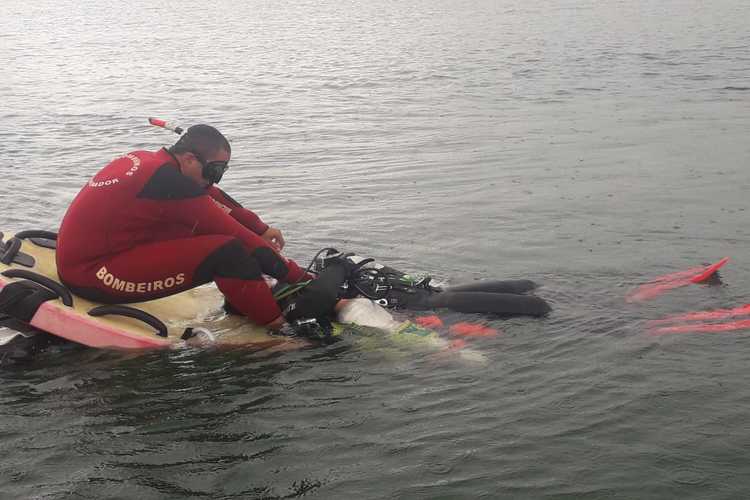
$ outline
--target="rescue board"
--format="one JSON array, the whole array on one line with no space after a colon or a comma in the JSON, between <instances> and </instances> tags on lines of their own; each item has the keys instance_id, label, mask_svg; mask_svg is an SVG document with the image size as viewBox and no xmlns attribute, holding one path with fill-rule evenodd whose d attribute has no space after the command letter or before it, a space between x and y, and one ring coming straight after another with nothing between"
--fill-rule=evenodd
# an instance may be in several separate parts
<instances>
[{"instance_id":1,"label":"rescue board","mask_svg":"<svg viewBox=\"0 0 750 500\"><path fill-rule=\"evenodd\" d=\"M27 323L38 329L87 346L99 348L143 349L168 347L189 338L191 330L204 324L214 311L221 308L221 294L207 286L201 287L168 297L152 301L123 305L107 305L84 299L71 293L62 285L56 270L55 255L53 233L28 231L17 234L22 238L6 236L0 240L3 249L0 253L0 292L11 284L24 281L33 283L32 287L52 290L57 294L56 298L42 302ZM271 335L264 329L244 321L243 335L227 335L222 341L229 344L300 343L299 339Z\"/></svg>"},{"instance_id":2,"label":"rescue board","mask_svg":"<svg viewBox=\"0 0 750 500\"><path fill-rule=\"evenodd\" d=\"M227 315L223 310L223 297L213 284L204 285L175 295L152 301L122 305L107 305L88 300L71 293L61 282L57 273L55 258L56 233L44 231L23 231L13 235L0 235L0 293L13 286L0 302L0 312L12 296L31 302L25 295L42 294L46 300L33 306L29 318L13 316L38 329L64 339L95 348L118 349L159 349L182 345L194 338L197 331L206 334L199 343L229 346L247 346L280 350L299 349L313 344L304 338L269 333L265 328L250 323L243 316ZM363 326L362 338L371 338L374 328L397 344L418 345L439 351L461 351L461 358L483 361L485 357L459 343L443 338L435 331L408 321L396 321L388 312L368 299L355 299L351 306L342 310L338 323L334 323L334 337L353 331L347 323Z\"/></svg>"}]
</instances>

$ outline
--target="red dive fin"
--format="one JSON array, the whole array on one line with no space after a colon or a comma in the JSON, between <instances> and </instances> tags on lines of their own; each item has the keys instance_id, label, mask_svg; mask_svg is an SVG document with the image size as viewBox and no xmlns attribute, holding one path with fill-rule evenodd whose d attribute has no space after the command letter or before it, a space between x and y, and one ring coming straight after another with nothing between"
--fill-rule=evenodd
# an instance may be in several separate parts
<instances>
[{"instance_id":1,"label":"red dive fin","mask_svg":"<svg viewBox=\"0 0 750 500\"><path fill-rule=\"evenodd\" d=\"M750 319L745 319L741 320L737 320L721 323L691 323L679 325L663 326L650 330L650 334L658 335L684 333L719 333L723 332L750 329Z\"/></svg>"},{"instance_id":2,"label":"red dive fin","mask_svg":"<svg viewBox=\"0 0 750 500\"><path fill-rule=\"evenodd\" d=\"M725 257L716 263L712 265L707 267L703 272L689 279L693 283L700 283L705 281L712 277L720 268L730 260L729 257Z\"/></svg>"},{"instance_id":3,"label":"red dive fin","mask_svg":"<svg viewBox=\"0 0 750 500\"><path fill-rule=\"evenodd\" d=\"M709 311L699 311L667 316L661 319L649 321L649 326L657 326L669 323L684 321L699 321L723 319L739 316L750 315L750 303L736 308L711 310Z\"/></svg>"},{"instance_id":4,"label":"red dive fin","mask_svg":"<svg viewBox=\"0 0 750 500\"><path fill-rule=\"evenodd\" d=\"M669 290L695 283L701 283L707 280L711 277L723 266L729 261L729 257L725 257L719 261L707 267L701 268L692 268L688 270L669 274L658 277L645 284L640 286L626 295L626 302L636 302L651 299Z\"/></svg>"},{"instance_id":5,"label":"red dive fin","mask_svg":"<svg viewBox=\"0 0 750 500\"><path fill-rule=\"evenodd\" d=\"M715 333L750 329L750 303L735 308L699 311L667 316L661 319L648 321L649 332L656 335L682 333ZM711 322L715 320L724 320L730 319L724 322Z\"/></svg>"}]
</instances>

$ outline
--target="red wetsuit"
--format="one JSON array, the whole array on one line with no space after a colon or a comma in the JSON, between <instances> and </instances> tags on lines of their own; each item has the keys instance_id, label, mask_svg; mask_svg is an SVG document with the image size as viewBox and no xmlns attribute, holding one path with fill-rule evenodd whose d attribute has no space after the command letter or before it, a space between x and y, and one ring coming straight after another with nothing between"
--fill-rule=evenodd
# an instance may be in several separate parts
<instances>
[{"instance_id":1,"label":"red wetsuit","mask_svg":"<svg viewBox=\"0 0 750 500\"><path fill-rule=\"evenodd\" d=\"M283 257L259 236L268 228L256 214L244 208L215 186L205 189L179 171L177 161L166 149L156 152L136 151L113 161L94 176L75 198L62 221L58 236L57 267L60 278L76 293L86 298L107 303L122 303L146 301L174 294L213 280L232 306L259 324L269 323L280 315L280 310L262 276L266 274L286 282L295 282L306 276L296 263Z\"/></svg>"}]
</instances>

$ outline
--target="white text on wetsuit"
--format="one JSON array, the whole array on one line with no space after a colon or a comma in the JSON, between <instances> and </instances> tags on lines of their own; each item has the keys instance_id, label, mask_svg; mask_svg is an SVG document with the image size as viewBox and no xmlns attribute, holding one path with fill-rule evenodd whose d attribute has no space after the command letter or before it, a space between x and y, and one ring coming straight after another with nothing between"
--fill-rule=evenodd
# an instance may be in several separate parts
<instances>
[{"instance_id":1,"label":"white text on wetsuit","mask_svg":"<svg viewBox=\"0 0 750 500\"><path fill-rule=\"evenodd\" d=\"M169 289L182 284L185 282L185 274L183 273L168 277L162 280L158 280L150 282L139 282L137 283L121 280L110 274L104 265L96 273L97 278L103 282L106 286L115 290L129 292L146 293Z\"/></svg>"},{"instance_id":2,"label":"white text on wetsuit","mask_svg":"<svg viewBox=\"0 0 750 500\"><path fill-rule=\"evenodd\" d=\"M128 154L121 159L126 159L131 162L131 166L125 174L127 176L132 176L138 171L141 164L140 158L132 154ZM94 188L113 185L119 183L120 179L116 177L101 181L90 180L87 186Z\"/></svg>"}]
</instances>

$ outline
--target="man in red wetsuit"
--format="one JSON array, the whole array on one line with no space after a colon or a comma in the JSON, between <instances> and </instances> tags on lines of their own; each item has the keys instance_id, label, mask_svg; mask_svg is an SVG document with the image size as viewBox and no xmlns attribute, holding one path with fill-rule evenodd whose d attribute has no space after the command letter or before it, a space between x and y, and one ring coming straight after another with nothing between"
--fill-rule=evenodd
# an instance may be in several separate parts
<instances>
[{"instance_id":1,"label":"man in red wetsuit","mask_svg":"<svg viewBox=\"0 0 750 500\"><path fill-rule=\"evenodd\" d=\"M284 241L280 231L265 224L257 215L243 207L214 185L227 169L231 154L230 144L219 131L207 125L197 125L189 128L173 147L155 152L135 151L113 161L96 174L82 189L65 214L58 234L57 267L60 278L76 293L85 298L106 303L124 303L146 301L177 293L214 280L232 307L257 323L278 330L285 321L262 274L290 283L309 278L298 265L280 254Z\"/></svg>"}]
</instances>

